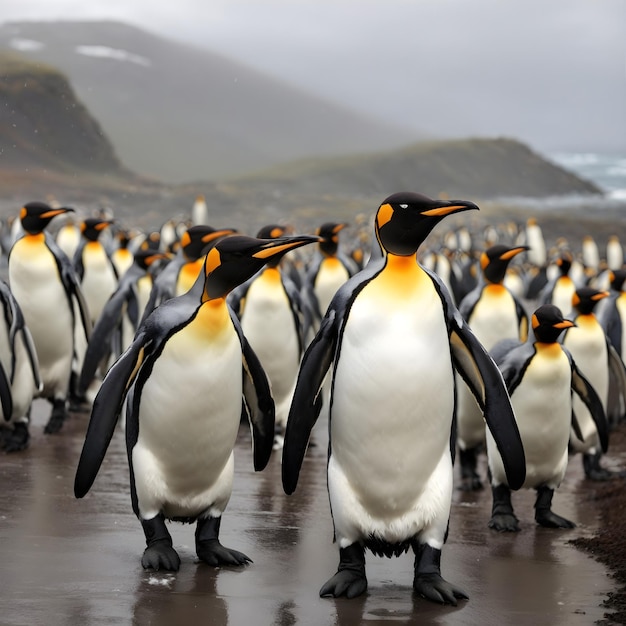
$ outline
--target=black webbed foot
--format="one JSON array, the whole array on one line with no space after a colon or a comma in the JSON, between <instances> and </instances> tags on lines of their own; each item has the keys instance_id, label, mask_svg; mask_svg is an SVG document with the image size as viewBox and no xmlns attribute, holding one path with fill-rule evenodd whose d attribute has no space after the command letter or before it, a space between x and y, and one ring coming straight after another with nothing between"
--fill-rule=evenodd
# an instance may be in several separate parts
<instances>
[{"instance_id":1,"label":"black webbed foot","mask_svg":"<svg viewBox=\"0 0 626 626\"><path fill-rule=\"evenodd\" d=\"M488 523L489 528L502 532L518 532L520 529L518 520L514 513L511 501L511 490L505 485L499 485L496 487L492 487L492 494L493 500L491 517Z\"/></svg>"},{"instance_id":2,"label":"black webbed foot","mask_svg":"<svg viewBox=\"0 0 626 626\"><path fill-rule=\"evenodd\" d=\"M235 566L239 566L253 562L250 558L242 552L228 548L222 545L219 540L219 533L221 517L211 517L203 519L198 519L195 536L196 540L196 552L198 557L204 562L212 566L226 565Z\"/></svg>"},{"instance_id":3,"label":"black webbed foot","mask_svg":"<svg viewBox=\"0 0 626 626\"><path fill-rule=\"evenodd\" d=\"M21 451L27 448L29 444L30 436L28 424L23 422L19 422L14 425L14 429L6 434L2 441L2 446L5 452L9 453Z\"/></svg>"},{"instance_id":4,"label":"black webbed foot","mask_svg":"<svg viewBox=\"0 0 626 626\"><path fill-rule=\"evenodd\" d=\"M180 566L180 558L177 552L172 548L172 539L165 525L165 521L163 515L159 515L149 520L140 520L144 531L147 546L142 557L142 565L144 569L148 569L174 571L178 571Z\"/></svg>"},{"instance_id":5,"label":"black webbed foot","mask_svg":"<svg viewBox=\"0 0 626 626\"><path fill-rule=\"evenodd\" d=\"M558 515L551 510L551 507L554 490L545 486L537 488L537 496L535 506L535 519L538 524L544 527L553 528L559 528L568 529L575 528L576 524Z\"/></svg>"},{"instance_id":6,"label":"black webbed foot","mask_svg":"<svg viewBox=\"0 0 626 626\"><path fill-rule=\"evenodd\" d=\"M65 400L55 399L53 402L53 406L50 418L44 429L45 434L53 434L59 432L68 416L67 406Z\"/></svg>"},{"instance_id":7,"label":"black webbed foot","mask_svg":"<svg viewBox=\"0 0 626 626\"><path fill-rule=\"evenodd\" d=\"M350 599L358 596L364 593L367 588L367 581L365 571L365 563L364 548L360 544L356 543L340 550L340 561L337 572L322 587L319 593L320 597L337 597L344 596Z\"/></svg>"},{"instance_id":8,"label":"black webbed foot","mask_svg":"<svg viewBox=\"0 0 626 626\"><path fill-rule=\"evenodd\" d=\"M468 595L461 589L443 579L440 574L433 574L416 574L413 584L414 591L421 596L433 602L443 604L449 604L453 606L457 606L457 599L469 599Z\"/></svg>"},{"instance_id":9,"label":"black webbed foot","mask_svg":"<svg viewBox=\"0 0 626 626\"><path fill-rule=\"evenodd\" d=\"M461 589L445 580L441 575L440 568L441 551L427 544L419 543L416 539L412 544L415 552L415 572L413 584L414 591L421 596L435 603L457 605L457 599L469 599L468 595Z\"/></svg>"}]
</instances>

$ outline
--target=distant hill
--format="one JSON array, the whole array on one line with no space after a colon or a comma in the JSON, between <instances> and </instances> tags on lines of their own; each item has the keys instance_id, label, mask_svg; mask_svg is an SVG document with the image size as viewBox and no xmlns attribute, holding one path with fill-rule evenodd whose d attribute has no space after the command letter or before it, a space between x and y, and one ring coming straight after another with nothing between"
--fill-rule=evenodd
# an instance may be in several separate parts
<instances>
[{"instance_id":1,"label":"distant hill","mask_svg":"<svg viewBox=\"0 0 626 626\"><path fill-rule=\"evenodd\" d=\"M121 170L121 165L112 146L98 123L77 99L66 77L57 70L46 65L28 62L14 55L0 55L0 100L3 105L0 109L0 134L3 165L19 168L37 166L58 170L66 168L117 172Z\"/></svg>"},{"instance_id":2,"label":"distant hill","mask_svg":"<svg viewBox=\"0 0 626 626\"><path fill-rule=\"evenodd\" d=\"M17 55L0 53L0 184L5 198L21 197L22 201L41 198L60 191L70 192L76 198L84 198L113 193L128 193L140 186L154 191L155 182L139 177L123 166L106 134L98 122L76 96L65 75L47 64L31 62Z\"/></svg>"},{"instance_id":3,"label":"distant hill","mask_svg":"<svg viewBox=\"0 0 626 626\"><path fill-rule=\"evenodd\" d=\"M600 193L598 187L540 156L523 143L507 138L475 138L469 139L419 142L398 150L322 159L305 159L233 179L240 184L286 190L297 188L300 193L348 193L356 195L382 194L401 189L418 189L433 197L444 194L451 197L462 195L494 198L518 196L529 197L541 197L555 195Z\"/></svg>"},{"instance_id":4,"label":"distant hill","mask_svg":"<svg viewBox=\"0 0 626 626\"><path fill-rule=\"evenodd\" d=\"M76 93L106 130L122 162L136 172L170 182L217 179L312 155L326 156L399 147L421 138L415 132L393 127L333 104L219 55L172 41L131 26L115 22L24 22L0 25L0 50L17 50L29 59L55 66L67 75Z\"/></svg>"},{"instance_id":5,"label":"distant hill","mask_svg":"<svg viewBox=\"0 0 626 626\"><path fill-rule=\"evenodd\" d=\"M76 95L64 74L45 64L0 54L0 180L0 216L14 215L23 202L54 197L87 213L107 205L119 218L139 227L155 227L172 217L188 218L194 198L201 193L206 197L213 223L233 225L250 232L270 221L290 221L307 226L331 219L352 220L358 213L370 214L384 197L398 190L415 190L434 196L444 195L482 201L515 197L540 198L570 194L600 194L598 187L549 162L518 141L502 138L419 142L402 149L362 153L338 157L300 159L248 174L211 180L205 179L174 185L136 174L119 161L107 132Z\"/></svg>"}]
</instances>

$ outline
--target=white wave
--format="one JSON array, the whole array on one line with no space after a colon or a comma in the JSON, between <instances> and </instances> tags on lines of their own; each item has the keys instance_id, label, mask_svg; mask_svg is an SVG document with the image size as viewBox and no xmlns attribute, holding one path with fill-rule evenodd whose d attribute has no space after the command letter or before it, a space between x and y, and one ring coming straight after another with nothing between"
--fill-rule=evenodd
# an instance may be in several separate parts
<instances>
[{"instance_id":1,"label":"white wave","mask_svg":"<svg viewBox=\"0 0 626 626\"><path fill-rule=\"evenodd\" d=\"M36 51L41 49L45 47L44 43L35 40L20 38L12 38L9 42L10 47L16 50L28 52L29 51Z\"/></svg>"},{"instance_id":2,"label":"white wave","mask_svg":"<svg viewBox=\"0 0 626 626\"><path fill-rule=\"evenodd\" d=\"M80 45L75 47L76 52L83 55L100 58L107 58L119 61L129 62L144 66L150 66L151 62L148 58L120 49L111 48L106 46L98 45Z\"/></svg>"},{"instance_id":3,"label":"white wave","mask_svg":"<svg viewBox=\"0 0 626 626\"><path fill-rule=\"evenodd\" d=\"M588 152L581 153L559 153L552 155L552 158L564 166L574 167L587 166L593 165L598 163L600 159L599 154Z\"/></svg>"},{"instance_id":4,"label":"white wave","mask_svg":"<svg viewBox=\"0 0 626 626\"><path fill-rule=\"evenodd\" d=\"M611 200L626 201L626 189L612 189L607 195Z\"/></svg>"}]
</instances>

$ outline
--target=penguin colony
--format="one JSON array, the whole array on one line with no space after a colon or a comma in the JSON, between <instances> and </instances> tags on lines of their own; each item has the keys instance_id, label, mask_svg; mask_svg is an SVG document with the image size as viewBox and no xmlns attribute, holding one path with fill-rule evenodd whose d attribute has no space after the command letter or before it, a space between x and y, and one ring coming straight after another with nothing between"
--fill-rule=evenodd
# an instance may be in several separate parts
<instances>
[{"instance_id":1,"label":"penguin colony","mask_svg":"<svg viewBox=\"0 0 626 626\"><path fill-rule=\"evenodd\" d=\"M389 557L414 552L413 592L436 603L455 605L468 594L441 574L441 555L446 541L453 488L481 491L489 483L493 507L488 526L499 533L520 531L513 504L516 489L536 490L535 519L539 525L567 529L576 524L552 511L552 501L571 461L579 455L587 480L607 480L613 475L601 465L613 429L626 414L626 267L620 239L612 235L603 256L599 245L587 236L577 257L564 239L549 249L536 222L492 226L480 233L465 225L452 229L445 227L446 217L479 208L468 200L434 200L418 193L400 192L383 199L373 219L372 237L351 233L348 223L325 222L310 236L283 224L268 224L252 237L225 226L207 226L211 214L202 196L197 198L189 221L168 220L159 231L145 232L121 226L109 213L81 217L73 208L28 202L1 234L7 278L1 281L0 375L1 447L10 454L29 446L32 399L47 398L52 407L45 433L59 433L70 412L91 413L73 485L76 497L83 498L92 487L116 429L124 430L129 461L131 504L145 535L144 568L177 571L181 563L166 521L195 523L196 556L211 566L243 566L252 558L219 542L220 525L233 488L234 448L242 419L250 423L255 471L262 471L274 453L281 458L284 493L294 493L310 439L324 404L328 433L327 484L339 560L336 572L321 586L320 596L354 598L367 590L365 553Z\"/></svg>"}]
</instances>

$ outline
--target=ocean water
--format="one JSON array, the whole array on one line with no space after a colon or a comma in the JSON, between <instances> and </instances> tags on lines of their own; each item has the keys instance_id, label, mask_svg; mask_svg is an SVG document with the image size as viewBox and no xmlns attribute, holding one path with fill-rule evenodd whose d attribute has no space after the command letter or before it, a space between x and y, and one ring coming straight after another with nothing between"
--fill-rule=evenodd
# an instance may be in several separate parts
<instances>
[{"instance_id":1,"label":"ocean water","mask_svg":"<svg viewBox=\"0 0 626 626\"><path fill-rule=\"evenodd\" d=\"M608 199L626 202L626 152L621 154L608 154L592 152L560 152L547 155L547 158L560 166L597 185L605 192Z\"/></svg>"}]
</instances>

